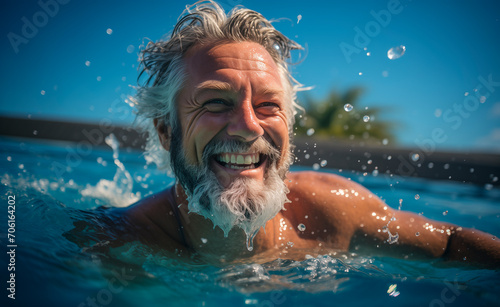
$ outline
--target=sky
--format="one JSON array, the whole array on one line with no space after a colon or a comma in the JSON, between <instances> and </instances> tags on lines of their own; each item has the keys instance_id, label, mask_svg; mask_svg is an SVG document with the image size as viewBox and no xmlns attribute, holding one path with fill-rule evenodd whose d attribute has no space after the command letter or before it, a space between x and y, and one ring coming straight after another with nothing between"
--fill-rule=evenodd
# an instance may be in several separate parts
<instances>
[{"instance_id":1,"label":"sky","mask_svg":"<svg viewBox=\"0 0 500 307\"><path fill-rule=\"evenodd\" d=\"M274 24L277 29L303 46L305 50L292 57L300 63L292 66L293 76L304 85L315 87L309 93L310 97L321 100L332 90L343 92L353 87L361 87L365 89L357 109L384 107L378 119L398 122L394 132L398 146L427 149L500 153L500 22L500 1L414 1L407 0L361 1L299 1L223 0L219 2L226 11L237 5L241 5L259 12L269 19L282 19ZM1 34L0 115L97 123L108 121L121 125L130 125L134 119L133 109L126 103L127 96L135 93L138 71L138 53L149 40L156 41L173 29L177 19L189 2L165 0L127 1L95 1L57 0L19 1L5 0L0 15ZM403 45L406 51L399 58L389 59L388 50Z\"/></svg>"}]
</instances>

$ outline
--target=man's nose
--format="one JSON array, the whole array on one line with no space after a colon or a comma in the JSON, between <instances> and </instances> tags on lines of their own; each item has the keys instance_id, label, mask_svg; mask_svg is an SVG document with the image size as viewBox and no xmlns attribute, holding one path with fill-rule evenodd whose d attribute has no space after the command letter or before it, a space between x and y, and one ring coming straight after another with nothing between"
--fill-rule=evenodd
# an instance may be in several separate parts
<instances>
[{"instance_id":1,"label":"man's nose","mask_svg":"<svg viewBox=\"0 0 500 307\"><path fill-rule=\"evenodd\" d=\"M239 137L246 141L250 141L264 135L264 130L260 124L260 122L256 115L252 103L248 102L244 102L241 106L234 110L234 113L227 128L228 135L235 137Z\"/></svg>"}]
</instances>

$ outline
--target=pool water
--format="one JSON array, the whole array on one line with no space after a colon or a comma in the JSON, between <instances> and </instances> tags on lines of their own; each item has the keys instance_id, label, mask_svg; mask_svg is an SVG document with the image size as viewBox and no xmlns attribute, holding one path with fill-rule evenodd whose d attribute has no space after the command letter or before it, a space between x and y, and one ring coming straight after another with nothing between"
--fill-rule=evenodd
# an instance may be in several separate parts
<instances>
[{"instance_id":1,"label":"pool water","mask_svg":"<svg viewBox=\"0 0 500 307\"><path fill-rule=\"evenodd\" d=\"M419 261L349 254L325 255L308 255L304 261L276 260L262 265L256 264L234 265L222 268L197 264L187 264L168 257L160 251L138 243L129 244L110 253L87 249L74 243L80 239L103 245L108 244L99 239L100 227L107 210L102 207L126 206L173 183L173 180L146 163L140 152L122 150L115 153L109 148L40 141L21 141L0 137L0 157L1 175L0 196L4 212L0 213L0 233L2 278L8 280L7 204L10 196L15 196L15 258L16 300L9 299L7 290L2 291L1 306L342 306L500 306L500 271L474 268L470 266L448 266L439 260ZM500 237L500 190L495 188L384 175L375 176L345 171L321 169L348 177L361 183L396 209L402 199L402 209L420 213L430 218L477 228Z\"/></svg>"}]
</instances>

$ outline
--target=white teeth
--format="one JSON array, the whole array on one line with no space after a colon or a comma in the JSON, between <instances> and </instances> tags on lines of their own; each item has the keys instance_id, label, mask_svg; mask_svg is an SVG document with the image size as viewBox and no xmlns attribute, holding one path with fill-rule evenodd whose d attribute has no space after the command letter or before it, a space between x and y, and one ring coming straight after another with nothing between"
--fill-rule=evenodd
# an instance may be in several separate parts
<instances>
[{"instance_id":1,"label":"white teeth","mask_svg":"<svg viewBox=\"0 0 500 307\"><path fill-rule=\"evenodd\" d=\"M250 164L254 163L252 161L252 159L253 161L252 156L246 156L244 160L244 164Z\"/></svg>"},{"instance_id":2,"label":"white teeth","mask_svg":"<svg viewBox=\"0 0 500 307\"><path fill-rule=\"evenodd\" d=\"M251 168L255 167L255 166L251 164L255 164L259 162L260 161L259 154L255 153L251 154L237 154L223 153L217 156L218 161L228 164L233 164L231 165L225 165L228 167L239 169ZM244 165L246 166L241 166Z\"/></svg>"},{"instance_id":3,"label":"white teeth","mask_svg":"<svg viewBox=\"0 0 500 307\"><path fill-rule=\"evenodd\" d=\"M245 159L242 155L238 155L237 158L236 163L239 164L243 164L245 163Z\"/></svg>"}]
</instances>

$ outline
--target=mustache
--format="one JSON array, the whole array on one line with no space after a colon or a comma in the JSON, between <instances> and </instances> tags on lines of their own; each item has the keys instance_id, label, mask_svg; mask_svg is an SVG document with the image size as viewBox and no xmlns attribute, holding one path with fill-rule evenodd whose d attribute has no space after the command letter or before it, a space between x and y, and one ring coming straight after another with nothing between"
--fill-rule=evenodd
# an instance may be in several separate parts
<instances>
[{"instance_id":1,"label":"mustache","mask_svg":"<svg viewBox=\"0 0 500 307\"><path fill-rule=\"evenodd\" d=\"M263 137L260 137L255 140L251 142L245 142L238 140L231 139L227 140L217 140L213 139L204 147L202 158L206 166L211 157L218 154L227 152L231 153L242 152L253 152L265 155L270 159L270 162L278 161L280 157L280 152L278 148L273 144Z\"/></svg>"}]
</instances>

